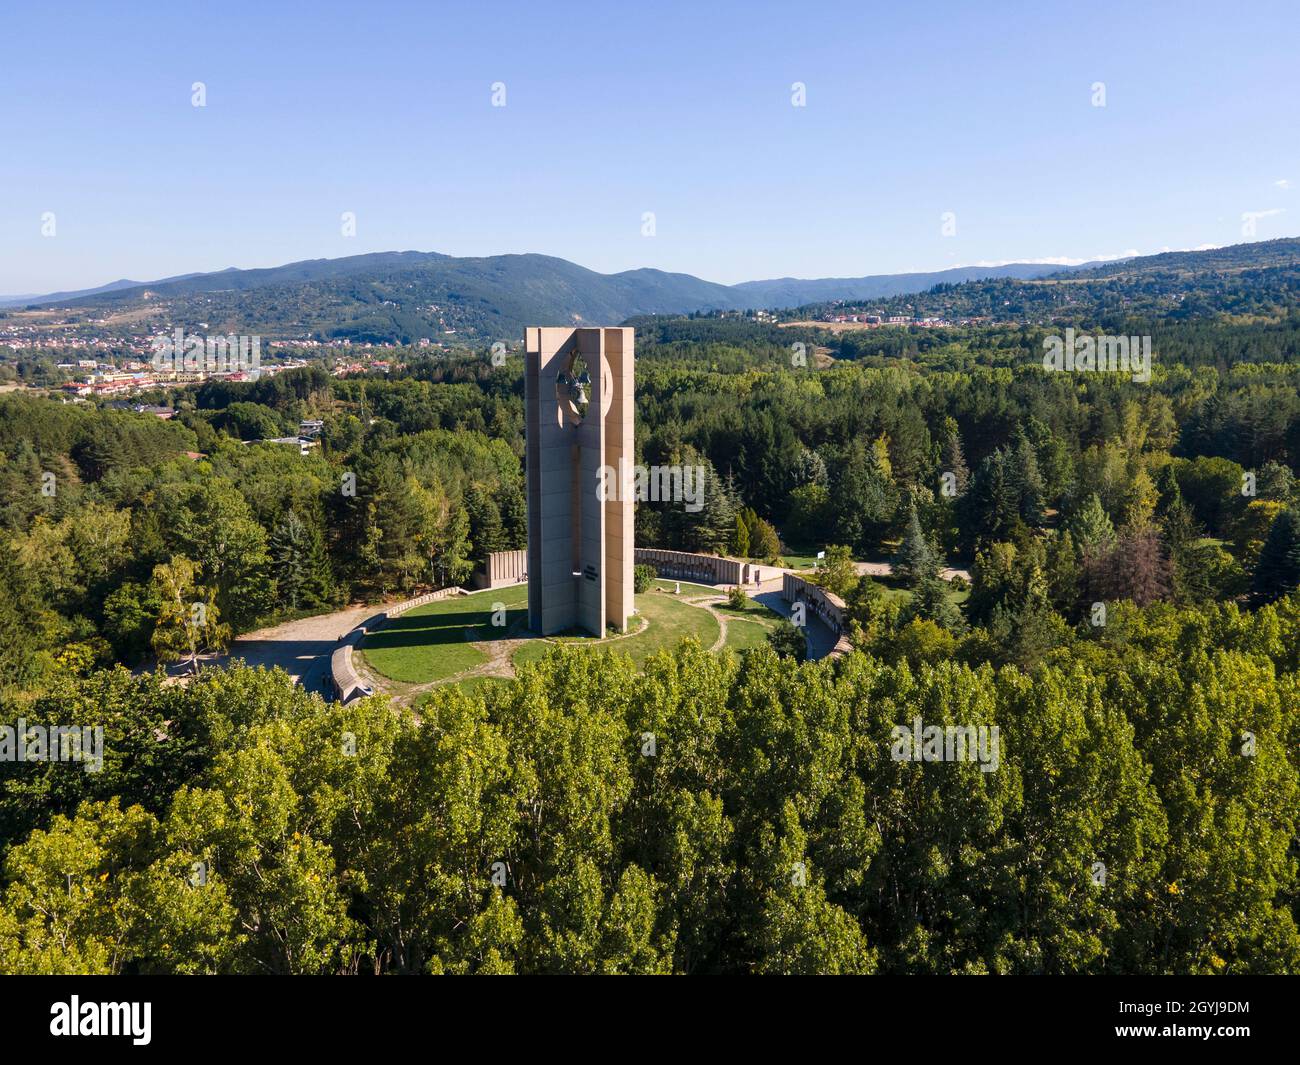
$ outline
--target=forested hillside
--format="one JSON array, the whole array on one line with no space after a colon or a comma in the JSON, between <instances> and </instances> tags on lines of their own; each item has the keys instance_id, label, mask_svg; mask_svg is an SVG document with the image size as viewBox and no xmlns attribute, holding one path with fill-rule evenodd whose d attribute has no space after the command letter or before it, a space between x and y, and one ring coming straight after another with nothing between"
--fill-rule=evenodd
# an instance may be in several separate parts
<instances>
[{"instance_id":1,"label":"forested hillside","mask_svg":"<svg viewBox=\"0 0 1300 1065\"><path fill-rule=\"evenodd\" d=\"M1220 314L1273 316L1294 305L1300 293L1300 239L1288 238L1201 251L1175 252L1129 259L1084 270L1061 272L1035 279L991 278L959 284L941 283L920 294L871 299L869 307L886 315L926 316L954 319L979 318L995 322L1040 323L1080 317L1111 321L1127 316L1155 316L1172 321L1209 317ZM801 308L793 317L820 316L833 309L824 303Z\"/></svg>"},{"instance_id":2,"label":"forested hillside","mask_svg":"<svg viewBox=\"0 0 1300 1065\"><path fill-rule=\"evenodd\" d=\"M1060 317L1150 314L1175 319L1221 314L1271 314L1295 301L1300 285L1300 239L1287 239L1143 257L1083 270L1028 264L841 279L781 279L724 286L686 274L643 269L603 275L559 258L535 254L464 258L424 252L391 252L294 263L274 268L195 274L141 285L116 283L99 292L55 294L34 303L0 307L0 320L45 322L28 311L58 309L62 330L96 336L170 332L173 326L264 337L407 344L425 340L516 341L528 325L614 324L643 316L791 308L793 317L821 316L838 307L856 303L887 314L987 319L999 322L1046 322Z\"/></svg>"}]
</instances>

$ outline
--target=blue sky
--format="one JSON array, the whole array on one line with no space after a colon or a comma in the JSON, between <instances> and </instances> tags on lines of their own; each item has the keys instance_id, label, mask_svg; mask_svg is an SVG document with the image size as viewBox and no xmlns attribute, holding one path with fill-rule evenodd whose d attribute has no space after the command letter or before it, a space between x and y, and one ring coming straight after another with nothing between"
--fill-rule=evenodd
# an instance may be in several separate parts
<instances>
[{"instance_id":1,"label":"blue sky","mask_svg":"<svg viewBox=\"0 0 1300 1065\"><path fill-rule=\"evenodd\" d=\"M1258 211L1255 239L1300 234L1300 23L1292 3L824 3L734 4L392 3L30 4L5 11L0 94L0 293L13 294L390 249L434 250L457 255L542 251L606 272L651 265L729 283L776 276L848 276L1003 261L1108 256L1242 241L1242 213ZM193 82L206 83L207 106L191 106ZM342 212L356 214L356 236L340 234ZM492 83L506 84L506 107L492 107ZM806 107L792 107L792 83L806 84ZM1106 107L1092 106L1094 82L1105 82ZM55 237L41 236L44 213L54 212ZM955 214L955 236L942 235L943 213ZM655 236L642 236L644 213L654 212Z\"/></svg>"}]
</instances>

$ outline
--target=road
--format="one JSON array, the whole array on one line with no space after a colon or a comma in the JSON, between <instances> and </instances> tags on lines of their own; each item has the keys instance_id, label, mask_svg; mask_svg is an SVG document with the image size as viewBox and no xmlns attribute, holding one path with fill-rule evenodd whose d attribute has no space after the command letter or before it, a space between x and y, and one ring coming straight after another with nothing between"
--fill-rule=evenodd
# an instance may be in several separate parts
<instances>
[{"instance_id":1,"label":"road","mask_svg":"<svg viewBox=\"0 0 1300 1065\"><path fill-rule=\"evenodd\" d=\"M233 641L228 654L211 660L213 664L222 665L240 658L251 667L281 668L308 691L329 694L329 675L330 657L342 637L359 623L383 610L383 605L357 605L331 613L294 620L269 628L246 634Z\"/></svg>"}]
</instances>

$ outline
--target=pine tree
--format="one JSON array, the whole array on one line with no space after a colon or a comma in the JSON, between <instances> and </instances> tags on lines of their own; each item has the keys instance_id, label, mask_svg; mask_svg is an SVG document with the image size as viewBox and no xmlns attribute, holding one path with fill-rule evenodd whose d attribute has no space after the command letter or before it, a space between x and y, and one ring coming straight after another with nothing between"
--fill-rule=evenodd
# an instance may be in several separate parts
<instances>
[{"instance_id":1,"label":"pine tree","mask_svg":"<svg viewBox=\"0 0 1300 1065\"><path fill-rule=\"evenodd\" d=\"M732 544L732 553L739 558L750 558L750 552L749 531L742 515L737 515L735 532Z\"/></svg>"},{"instance_id":2,"label":"pine tree","mask_svg":"<svg viewBox=\"0 0 1300 1065\"><path fill-rule=\"evenodd\" d=\"M956 492L959 496L965 492L969 482L970 474L965 458L957 422L950 417L945 420L945 436L941 457L943 471L953 473Z\"/></svg>"},{"instance_id":3,"label":"pine tree","mask_svg":"<svg viewBox=\"0 0 1300 1065\"><path fill-rule=\"evenodd\" d=\"M940 567L938 556L923 532L915 506L910 513L905 533L893 564L893 573L911 587L915 588L920 582L937 575Z\"/></svg>"},{"instance_id":4,"label":"pine tree","mask_svg":"<svg viewBox=\"0 0 1300 1065\"><path fill-rule=\"evenodd\" d=\"M685 503L673 503L668 509L668 513L675 515L682 524L682 542L686 550L706 551L721 553L726 551L734 535L739 506L730 478L724 481L717 476L712 466L702 461L705 473L703 488L704 499L702 509L694 512L685 511Z\"/></svg>"},{"instance_id":5,"label":"pine tree","mask_svg":"<svg viewBox=\"0 0 1300 1065\"><path fill-rule=\"evenodd\" d=\"M1300 585L1300 511L1289 509L1280 513L1274 520L1257 562L1254 580L1254 597L1259 602L1270 602L1288 594Z\"/></svg>"},{"instance_id":6,"label":"pine tree","mask_svg":"<svg viewBox=\"0 0 1300 1065\"><path fill-rule=\"evenodd\" d=\"M755 515L753 521L749 526L750 544L751 557L769 561L779 558L782 549L780 538L772 524L764 519Z\"/></svg>"},{"instance_id":7,"label":"pine tree","mask_svg":"<svg viewBox=\"0 0 1300 1065\"><path fill-rule=\"evenodd\" d=\"M302 522L291 508L273 531L269 545L279 601L294 610L299 608L302 598L302 587L305 582L302 545L305 535Z\"/></svg>"},{"instance_id":8,"label":"pine tree","mask_svg":"<svg viewBox=\"0 0 1300 1065\"><path fill-rule=\"evenodd\" d=\"M959 608L949 599L947 583L934 574L920 580L900 616L900 623L905 624L915 618L926 619L953 633L963 633L967 626Z\"/></svg>"},{"instance_id":9,"label":"pine tree","mask_svg":"<svg viewBox=\"0 0 1300 1065\"><path fill-rule=\"evenodd\" d=\"M1042 522L1045 493L1044 483L1040 472L1036 453L1027 436L1023 432L1018 435L1011 461L1016 486L1019 498L1018 507L1021 519L1029 526L1037 526Z\"/></svg>"},{"instance_id":10,"label":"pine tree","mask_svg":"<svg viewBox=\"0 0 1300 1065\"><path fill-rule=\"evenodd\" d=\"M468 513L470 534L475 547L473 559L481 565L486 565L487 555L507 549L507 541L505 528L498 505L484 487L476 483L472 485L466 494L465 508Z\"/></svg>"},{"instance_id":11,"label":"pine tree","mask_svg":"<svg viewBox=\"0 0 1300 1065\"><path fill-rule=\"evenodd\" d=\"M875 461L869 458L861 445L854 445L844 461L836 471L830 493L830 505L833 510L831 537L850 546L860 555L869 555L879 550L881 542L894 519L897 507L897 489L878 469Z\"/></svg>"},{"instance_id":12,"label":"pine tree","mask_svg":"<svg viewBox=\"0 0 1300 1065\"><path fill-rule=\"evenodd\" d=\"M440 588L460 583L468 579L473 571L473 545L470 539L470 523L465 507L453 506L438 533L437 548L434 560L435 582Z\"/></svg>"},{"instance_id":13,"label":"pine tree","mask_svg":"<svg viewBox=\"0 0 1300 1065\"><path fill-rule=\"evenodd\" d=\"M1053 607L1067 618L1073 617L1077 608L1079 596L1080 566L1078 553L1075 547L1073 537L1068 530L1064 530L1048 545L1046 577L1049 597Z\"/></svg>"},{"instance_id":14,"label":"pine tree","mask_svg":"<svg viewBox=\"0 0 1300 1065\"><path fill-rule=\"evenodd\" d=\"M319 527L313 522L304 522L291 507L272 533L269 546L280 601L293 609L322 606L330 601L333 582Z\"/></svg>"},{"instance_id":15,"label":"pine tree","mask_svg":"<svg viewBox=\"0 0 1300 1065\"><path fill-rule=\"evenodd\" d=\"M1016 665L1023 669L1029 670L1054 648L1062 645L1066 638L1067 627L1052 608L1049 598L1047 578L1035 563L1031 563L1025 579L1025 591L1020 603L1013 610L1006 603L995 609L989 627L993 645L998 648L997 661Z\"/></svg>"},{"instance_id":16,"label":"pine tree","mask_svg":"<svg viewBox=\"0 0 1300 1065\"><path fill-rule=\"evenodd\" d=\"M1093 556L1108 551L1114 546L1116 537L1114 527L1101 503L1099 496L1094 493L1076 515L1071 527L1074 538L1081 552L1086 556Z\"/></svg>"},{"instance_id":17,"label":"pine tree","mask_svg":"<svg viewBox=\"0 0 1300 1065\"><path fill-rule=\"evenodd\" d=\"M1020 512L1020 501L1018 481L1008 469L1009 459L1005 451L999 448L987 456L979 466L971 480L970 490L959 500L958 514L961 540L971 549L980 540L998 541L1010 539Z\"/></svg>"}]
</instances>

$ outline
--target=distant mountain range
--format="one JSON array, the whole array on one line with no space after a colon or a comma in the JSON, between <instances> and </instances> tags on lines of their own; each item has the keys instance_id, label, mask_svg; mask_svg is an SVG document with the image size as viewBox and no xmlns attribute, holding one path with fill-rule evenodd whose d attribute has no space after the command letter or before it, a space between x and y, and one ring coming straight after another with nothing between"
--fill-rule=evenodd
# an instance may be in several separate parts
<instances>
[{"instance_id":1,"label":"distant mountain range","mask_svg":"<svg viewBox=\"0 0 1300 1065\"><path fill-rule=\"evenodd\" d=\"M829 300L863 299L922 291L938 283L990 277L1042 277L1062 268L1021 263L995 267L967 267L939 272L805 280L789 278L722 285L689 275L646 268L604 275L559 258L535 254L465 258L406 251L297 262L274 268L197 273L147 282L121 280L93 289L0 299L0 309L52 307L84 310L97 318L141 310L176 323L205 321L210 328L276 336L348 337L360 340L442 339L451 330L478 336L517 337L527 323L575 324L620 322L635 316L788 307Z\"/></svg>"},{"instance_id":2,"label":"distant mountain range","mask_svg":"<svg viewBox=\"0 0 1300 1065\"><path fill-rule=\"evenodd\" d=\"M147 283L125 279L120 279L95 288L39 294L0 296L0 308L46 304L72 304L89 297L120 290L142 288L159 285L204 275L193 273ZM207 276L219 276L215 274Z\"/></svg>"},{"instance_id":3,"label":"distant mountain range","mask_svg":"<svg viewBox=\"0 0 1300 1065\"><path fill-rule=\"evenodd\" d=\"M994 278L1035 279L1070 270L1080 270L1099 265L1095 262L1076 267L1048 264L1016 263L985 267L974 266L953 268L940 271L865 276L857 278L798 279L789 278L738 283L731 290L738 293L745 309L795 308L820 303L877 299L922 292L940 284L957 284L969 281Z\"/></svg>"},{"instance_id":4,"label":"distant mountain range","mask_svg":"<svg viewBox=\"0 0 1300 1065\"><path fill-rule=\"evenodd\" d=\"M273 268L195 273L143 283L122 279L95 289L0 299L0 309L65 308L104 328L133 332L178 326L273 337L412 342L420 340L517 338L527 324L610 324L641 316L729 310L779 309L869 300L896 301L902 296L974 286L998 292L1010 286L1067 278L1110 285L1139 275L1217 272L1300 263L1300 240L1285 240L1071 267L1028 263L846 278L761 280L727 286L684 274L645 269L603 275L562 259L538 254L461 258L427 252L389 252L297 262Z\"/></svg>"}]
</instances>

